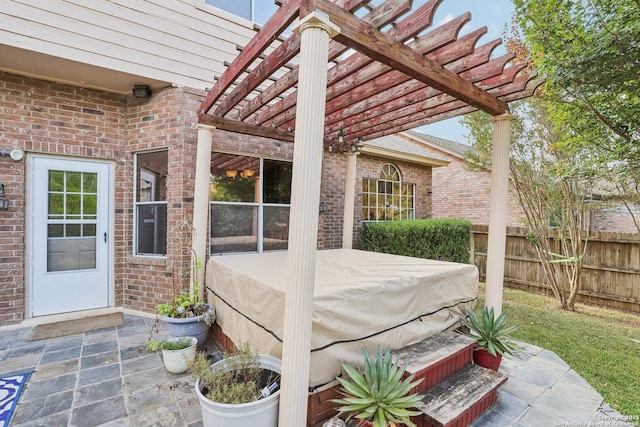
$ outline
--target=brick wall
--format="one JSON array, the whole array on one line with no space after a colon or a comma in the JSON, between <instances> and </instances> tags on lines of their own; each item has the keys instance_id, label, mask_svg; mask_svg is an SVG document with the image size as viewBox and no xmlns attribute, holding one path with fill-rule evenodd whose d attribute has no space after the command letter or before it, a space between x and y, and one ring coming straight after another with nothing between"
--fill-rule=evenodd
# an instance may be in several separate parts
<instances>
[{"instance_id":1,"label":"brick wall","mask_svg":"<svg viewBox=\"0 0 640 427\"><path fill-rule=\"evenodd\" d=\"M73 156L79 158L99 158L114 161L116 175L121 174L125 165L125 153L123 146L125 131L125 104L122 96L49 82L0 72L0 103L4 111L0 118L0 139L2 147L23 149L26 153ZM20 322L26 315L25 299L25 195L27 190L26 173L26 159L16 162L3 156L0 160L0 183L5 183L7 197L11 200L9 211L0 211L0 325Z\"/></svg>"},{"instance_id":2,"label":"brick wall","mask_svg":"<svg viewBox=\"0 0 640 427\"><path fill-rule=\"evenodd\" d=\"M451 162L448 166L433 168L433 193L432 206L434 218L456 218L467 219L478 225L489 225L489 214L491 175L489 171L469 170L466 161L440 150L430 149L433 153L439 157ZM523 214L513 188L509 187L507 225L512 226L522 225Z\"/></svg>"}]
</instances>

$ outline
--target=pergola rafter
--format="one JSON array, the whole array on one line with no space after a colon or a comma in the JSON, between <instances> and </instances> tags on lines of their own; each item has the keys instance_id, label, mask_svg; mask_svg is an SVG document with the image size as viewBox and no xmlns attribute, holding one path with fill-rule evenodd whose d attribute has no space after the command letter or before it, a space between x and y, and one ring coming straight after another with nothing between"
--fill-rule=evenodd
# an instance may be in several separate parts
<instances>
[{"instance_id":1,"label":"pergola rafter","mask_svg":"<svg viewBox=\"0 0 640 427\"><path fill-rule=\"evenodd\" d=\"M411 0L387 0L374 7L369 6L370 0L290 0L280 2L280 8L239 54L218 79L199 110L199 123L231 131L293 142L296 120L298 68L295 62L300 49L300 38L298 34L285 35L286 28L301 14L308 10L319 10L342 30L330 41L325 119L325 140L328 144L341 128L347 140L377 137L420 126L470 111L483 110L495 116L508 111L507 102L529 96L532 88L528 84L534 76L524 74L525 67L520 64L506 66L514 54L491 59L491 53L502 41L495 40L477 47L479 38L487 32L483 27L459 37L460 30L471 20L471 15L466 13L435 28L431 28L436 9L443 0L430 0L411 11Z\"/></svg>"}]
</instances>

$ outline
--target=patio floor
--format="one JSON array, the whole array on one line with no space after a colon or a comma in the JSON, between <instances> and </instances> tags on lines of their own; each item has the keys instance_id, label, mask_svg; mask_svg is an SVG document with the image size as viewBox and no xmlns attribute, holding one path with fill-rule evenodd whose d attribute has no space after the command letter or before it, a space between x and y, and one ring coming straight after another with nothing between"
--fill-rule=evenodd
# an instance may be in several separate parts
<instances>
[{"instance_id":1,"label":"patio floor","mask_svg":"<svg viewBox=\"0 0 640 427\"><path fill-rule=\"evenodd\" d=\"M170 374L163 367L160 353L152 353L145 350L149 329L156 319L125 313L125 326L47 340L27 341L33 327L0 327L0 374L10 373L34 369L11 420L11 426L136 426L202 426L199 403L193 389L193 380L186 374ZM523 344L525 352L519 359L504 359L500 370L509 375L509 380L498 392L498 403L472 426L497 426L624 425L621 415L610 408L593 388L553 352L534 346ZM208 344L206 349L217 357L221 357L214 345Z\"/></svg>"}]
</instances>

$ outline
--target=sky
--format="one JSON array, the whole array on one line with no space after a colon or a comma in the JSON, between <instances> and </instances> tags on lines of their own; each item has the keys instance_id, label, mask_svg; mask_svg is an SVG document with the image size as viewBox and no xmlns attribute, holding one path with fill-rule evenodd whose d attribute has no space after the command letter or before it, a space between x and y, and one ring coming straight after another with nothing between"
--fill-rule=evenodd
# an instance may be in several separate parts
<instances>
[{"instance_id":1,"label":"sky","mask_svg":"<svg viewBox=\"0 0 640 427\"><path fill-rule=\"evenodd\" d=\"M513 6L510 0L444 0L438 8L434 17L434 27L442 24L468 11L471 13L472 18L463 28L460 35L463 35L486 25L488 32L477 42L479 46L501 37L506 23L510 22ZM467 130L458 122L458 117L414 129L427 134L465 144L469 143L465 135ZM255 12L257 22L264 16L270 16L275 6L270 0L255 0ZM506 53L501 45L493 53L493 58ZM427 0L414 0L413 5L414 9ZM383 0L373 0L372 4L378 4Z\"/></svg>"}]
</instances>

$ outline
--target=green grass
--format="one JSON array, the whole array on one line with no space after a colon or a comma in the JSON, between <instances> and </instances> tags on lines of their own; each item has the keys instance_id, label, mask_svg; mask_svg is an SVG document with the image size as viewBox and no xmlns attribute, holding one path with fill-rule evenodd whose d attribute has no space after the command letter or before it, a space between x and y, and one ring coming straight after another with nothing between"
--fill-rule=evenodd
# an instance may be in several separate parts
<instances>
[{"instance_id":1,"label":"green grass","mask_svg":"<svg viewBox=\"0 0 640 427\"><path fill-rule=\"evenodd\" d=\"M554 298L511 289L504 289L503 310L509 320L509 324L518 326L512 337L518 340L542 347L556 353L599 392L608 404L624 415L640 416L640 341L640 315L604 308L577 304L575 312L561 310ZM475 310L481 311L485 301L481 298ZM485 286L481 285L480 293L482 298Z\"/></svg>"}]
</instances>

